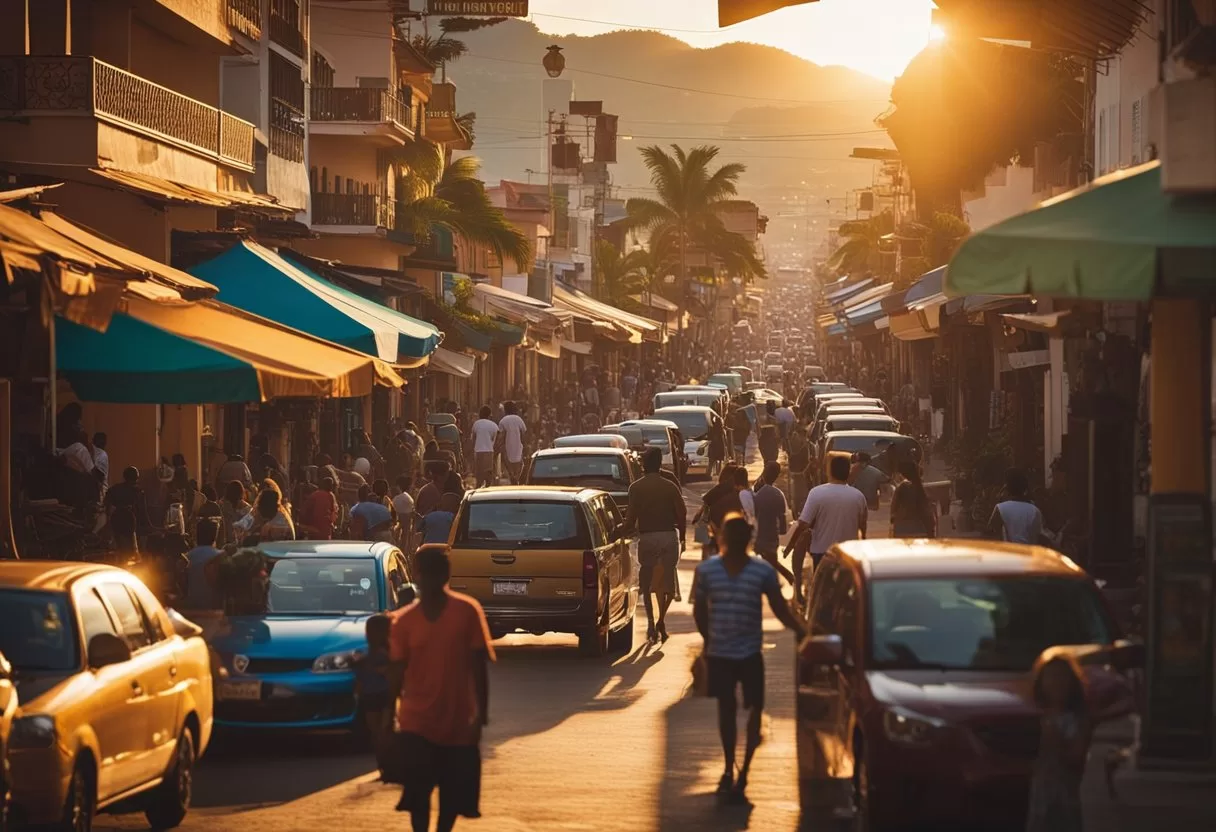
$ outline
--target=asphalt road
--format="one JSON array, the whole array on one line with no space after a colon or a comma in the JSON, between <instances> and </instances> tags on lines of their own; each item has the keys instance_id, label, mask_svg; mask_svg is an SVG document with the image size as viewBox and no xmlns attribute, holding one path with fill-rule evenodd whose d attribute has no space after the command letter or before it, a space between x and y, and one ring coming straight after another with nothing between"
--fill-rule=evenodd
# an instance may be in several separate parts
<instances>
[{"instance_id":1,"label":"asphalt road","mask_svg":"<svg viewBox=\"0 0 1216 832\"><path fill-rule=\"evenodd\" d=\"M700 646L687 596L700 548L691 544L680 567L685 602L674 604L669 619L670 640L660 648L644 646L644 615L639 605L635 649L629 656L591 660L579 657L573 637L509 636L497 644L498 660L491 673L491 722L484 737L483 819L457 825L500 832L696 830L757 830L791 832L800 828L795 766L793 673L794 639L770 616L766 622L767 706L763 743L754 761L749 787L752 807L718 807L713 793L722 769L714 702L690 695L690 666ZM286 736L252 735L224 738L212 746L197 768L194 805L183 830L266 832L408 828L408 818L395 814L396 789L378 784L371 756L357 752L340 736L318 734ZM99 829L147 829L141 815L100 817ZM692 507L709 484L695 483L686 492Z\"/></svg>"}]
</instances>

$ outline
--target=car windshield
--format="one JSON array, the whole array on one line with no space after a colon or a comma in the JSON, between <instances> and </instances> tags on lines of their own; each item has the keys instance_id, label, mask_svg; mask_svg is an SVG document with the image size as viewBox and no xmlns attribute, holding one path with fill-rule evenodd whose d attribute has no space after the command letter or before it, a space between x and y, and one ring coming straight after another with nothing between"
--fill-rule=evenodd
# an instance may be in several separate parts
<instances>
[{"instance_id":1,"label":"car windshield","mask_svg":"<svg viewBox=\"0 0 1216 832\"><path fill-rule=\"evenodd\" d=\"M636 427L641 433L645 442L650 445L663 447L667 447L669 443L669 438L666 426L644 425L640 425Z\"/></svg>"},{"instance_id":2,"label":"car windshield","mask_svg":"<svg viewBox=\"0 0 1216 832\"><path fill-rule=\"evenodd\" d=\"M380 608L376 561L372 558L325 558L288 555L274 559L270 575L269 612L280 614L336 615L377 612Z\"/></svg>"},{"instance_id":3,"label":"car windshield","mask_svg":"<svg viewBox=\"0 0 1216 832\"><path fill-rule=\"evenodd\" d=\"M851 419L847 417L834 416L827 419L825 423L826 432L853 430L891 430L894 426L894 421L890 419L875 419L869 418Z\"/></svg>"},{"instance_id":4,"label":"car windshield","mask_svg":"<svg viewBox=\"0 0 1216 832\"><path fill-rule=\"evenodd\" d=\"M892 443L891 438L866 434L861 435L843 436L838 435L831 438L827 450L837 452L847 452L851 453L861 451L869 452L873 456L886 450Z\"/></svg>"},{"instance_id":5,"label":"car windshield","mask_svg":"<svg viewBox=\"0 0 1216 832\"><path fill-rule=\"evenodd\" d=\"M495 545L508 544L532 544L542 548L585 548L587 534L579 520L579 506L572 502L550 502L537 500L479 501L468 502L462 515L456 537L456 544L473 545L491 543Z\"/></svg>"},{"instance_id":6,"label":"car windshield","mask_svg":"<svg viewBox=\"0 0 1216 832\"><path fill-rule=\"evenodd\" d=\"M915 669L919 667L968 670L1029 671L1042 651L1056 645L1108 644L1113 635L1095 589L1088 582L1072 578L1015 576L1003 577L908 579L874 579L870 590L871 666L875 669Z\"/></svg>"},{"instance_id":7,"label":"car windshield","mask_svg":"<svg viewBox=\"0 0 1216 832\"><path fill-rule=\"evenodd\" d=\"M77 669L80 665L76 627L68 606L67 597L65 593L19 589L2 589L0 593L0 650L16 671L52 671L65 672Z\"/></svg>"},{"instance_id":8,"label":"car windshield","mask_svg":"<svg viewBox=\"0 0 1216 832\"><path fill-rule=\"evenodd\" d=\"M701 440L707 437L709 420L704 412L686 411L684 412L670 412L656 413L656 417L660 416L677 424L682 435L688 440Z\"/></svg>"},{"instance_id":9,"label":"car windshield","mask_svg":"<svg viewBox=\"0 0 1216 832\"><path fill-rule=\"evenodd\" d=\"M583 454L585 455L549 456L535 459L530 477L532 484L572 484L591 486L615 485L616 490L626 489L629 484L622 458L617 456Z\"/></svg>"}]
</instances>

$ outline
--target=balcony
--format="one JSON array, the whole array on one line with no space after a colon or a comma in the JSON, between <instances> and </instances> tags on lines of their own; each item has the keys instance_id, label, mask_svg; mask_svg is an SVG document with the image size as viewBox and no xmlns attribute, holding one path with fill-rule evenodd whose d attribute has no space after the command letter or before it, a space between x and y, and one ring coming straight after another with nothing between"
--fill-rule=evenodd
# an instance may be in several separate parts
<instances>
[{"instance_id":1,"label":"balcony","mask_svg":"<svg viewBox=\"0 0 1216 832\"><path fill-rule=\"evenodd\" d=\"M254 41L260 40L262 31L262 25L261 4L260 0L227 0L227 20L230 27L241 34Z\"/></svg>"},{"instance_id":2,"label":"balcony","mask_svg":"<svg viewBox=\"0 0 1216 832\"><path fill-rule=\"evenodd\" d=\"M184 149L220 163L249 171L254 169L254 125L218 109L92 57L59 56L0 56L0 111L28 118L44 114L89 116Z\"/></svg>"},{"instance_id":3,"label":"balcony","mask_svg":"<svg viewBox=\"0 0 1216 832\"><path fill-rule=\"evenodd\" d=\"M307 59L308 52L299 0L270 0L270 39L302 59Z\"/></svg>"},{"instance_id":4,"label":"balcony","mask_svg":"<svg viewBox=\"0 0 1216 832\"><path fill-rule=\"evenodd\" d=\"M362 135L379 137L383 143L401 145L415 136L411 120L411 102L402 100L393 90L365 87L313 87L310 91L310 116L312 132L317 134L340 135Z\"/></svg>"},{"instance_id":5,"label":"balcony","mask_svg":"<svg viewBox=\"0 0 1216 832\"><path fill-rule=\"evenodd\" d=\"M413 245L415 238L412 229L406 221L402 204L385 196L372 194L320 192L313 190L312 195L312 225L325 230L327 226L331 233L360 234L381 234L396 242Z\"/></svg>"},{"instance_id":6,"label":"balcony","mask_svg":"<svg viewBox=\"0 0 1216 832\"><path fill-rule=\"evenodd\" d=\"M472 144L468 136L457 121L456 102L456 87L451 81L434 83L431 97L426 106L426 137L435 143L449 145L456 149L467 150L471 148Z\"/></svg>"}]
</instances>

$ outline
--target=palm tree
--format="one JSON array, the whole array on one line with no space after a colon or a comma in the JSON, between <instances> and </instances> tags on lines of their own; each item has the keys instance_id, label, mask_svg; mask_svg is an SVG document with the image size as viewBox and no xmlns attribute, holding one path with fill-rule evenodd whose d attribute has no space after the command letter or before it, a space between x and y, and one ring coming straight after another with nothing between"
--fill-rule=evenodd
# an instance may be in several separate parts
<instances>
[{"instance_id":1,"label":"palm tree","mask_svg":"<svg viewBox=\"0 0 1216 832\"><path fill-rule=\"evenodd\" d=\"M679 328L682 333L686 289L688 247L698 239L717 238L727 233L714 211L714 206L736 195L738 179L747 168L741 163L728 163L714 170L712 166L721 149L711 146L697 146L688 151L673 143L670 154L658 146L642 147L641 154L658 194L658 199L634 198L627 202L626 209L633 227L648 229L652 232L674 233L679 252L678 285Z\"/></svg>"},{"instance_id":2,"label":"palm tree","mask_svg":"<svg viewBox=\"0 0 1216 832\"><path fill-rule=\"evenodd\" d=\"M412 44L428 61L436 66L445 66L448 62L456 60L468 52L468 46L464 41L450 37L444 33L435 38L428 33L414 36Z\"/></svg>"},{"instance_id":3,"label":"palm tree","mask_svg":"<svg viewBox=\"0 0 1216 832\"><path fill-rule=\"evenodd\" d=\"M600 299L615 306L620 306L632 295L646 291L649 287L649 278L645 262L648 256L643 250L638 250L622 255L610 241L600 239L595 242L594 277Z\"/></svg>"},{"instance_id":4,"label":"palm tree","mask_svg":"<svg viewBox=\"0 0 1216 832\"><path fill-rule=\"evenodd\" d=\"M402 169L396 179L397 199L402 205L398 213L398 220L405 223L420 239L429 236L434 226L440 226L472 243L488 246L500 260L511 258L520 271L528 271L532 254L531 246L525 235L508 221L502 211L492 204L479 177L481 160L471 156L448 161L440 149L426 142L416 142L399 151L396 160Z\"/></svg>"},{"instance_id":5,"label":"palm tree","mask_svg":"<svg viewBox=\"0 0 1216 832\"><path fill-rule=\"evenodd\" d=\"M890 211L884 211L869 218L842 222L837 233L845 239L828 260L827 267L835 273L885 272L886 263L884 258L894 253L894 245L883 238L894 231L894 217Z\"/></svg>"},{"instance_id":6,"label":"palm tree","mask_svg":"<svg viewBox=\"0 0 1216 832\"><path fill-rule=\"evenodd\" d=\"M477 114L474 110L470 112L458 115L456 118L457 123L467 136L470 143L475 142L475 126Z\"/></svg>"}]
</instances>

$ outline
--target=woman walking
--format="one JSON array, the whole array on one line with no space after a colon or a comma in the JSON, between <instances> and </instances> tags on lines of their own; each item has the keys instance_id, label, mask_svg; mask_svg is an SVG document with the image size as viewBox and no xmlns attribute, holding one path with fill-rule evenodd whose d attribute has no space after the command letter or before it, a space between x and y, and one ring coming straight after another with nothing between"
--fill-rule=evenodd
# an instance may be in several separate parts
<instances>
[{"instance_id":1,"label":"woman walking","mask_svg":"<svg viewBox=\"0 0 1216 832\"><path fill-rule=\"evenodd\" d=\"M910 461L900 462L899 472L905 479L896 489L890 506L891 528L890 536L894 538L931 538L936 537L937 528L935 512L923 485L918 465Z\"/></svg>"}]
</instances>

